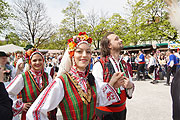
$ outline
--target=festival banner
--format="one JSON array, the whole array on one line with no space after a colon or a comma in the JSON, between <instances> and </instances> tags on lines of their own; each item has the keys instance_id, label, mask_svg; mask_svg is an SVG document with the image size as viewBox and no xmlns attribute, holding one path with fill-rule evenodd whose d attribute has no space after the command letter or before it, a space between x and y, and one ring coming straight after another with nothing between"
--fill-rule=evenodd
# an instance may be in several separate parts
<instances>
[{"instance_id":1,"label":"festival banner","mask_svg":"<svg viewBox=\"0 0 180 120\"><path fill-rule=\"evenodd\" d=\"M170 41L168 44L168 48L172 49L176 49L180 48L180 40L177 40L177 42L173 41Z\"/></svg>"}]
</instances>

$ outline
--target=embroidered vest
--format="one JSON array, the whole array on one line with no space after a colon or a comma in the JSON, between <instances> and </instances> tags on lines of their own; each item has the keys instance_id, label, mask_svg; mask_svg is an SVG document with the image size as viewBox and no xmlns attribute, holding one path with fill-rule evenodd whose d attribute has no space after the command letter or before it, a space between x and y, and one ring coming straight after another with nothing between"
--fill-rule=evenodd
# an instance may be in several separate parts
<instances>
[{"instance_id":1,"label":"embroidered vest","mask_svg":"<svg viewBox=\"0 0 180 120\"><path fill-rule=\"evenodd\" d=\"M40 89L37 84L33 77L33 75L29 72L31 71L26 71L26 72L22 74L24 81L24 87L21 91L22 95L22 99L24 103L31 102L29 103L33 103L45 87L49 84L48 81L48 73L46 73L44 72L43 76L42 80L43 78L43 87Z\"/></svg>"},{"instance_id":2,"label":"embroidered vest","mask_svg":"<svg viewBox=\"0 0 180 120\"><path fill-rule=\"evenodd\" d=\"M95 119L95 115L96 101L96 88L94 84L94 86L90 86L91 92L91 102L86 105L82 100L82 97L81 99L80 95L72 81L72 78L70 78L71 76L66 75L68 74L63 74L60 78L62 81L64 89L64 97L59 106L60 106L61 111L63 116L63 119L67 120L71 119L72 120L90 120Z\"/></svg>"},{"instance_id":3,"label":"embroidered vest","mask_svg":"<svg viewBox=\"0 0 180 120\"><path fill-rule=\"evenodd\" d=\"M21 91L22 95L22 99L24 103L33 103L39 95L45 88L49 83L48 78L48 73L44 72L42 78L43 76L42 80L43 78L43 84L42 88L39 88L36 82L33 77L33 76L30 71L26 71L26 72L22 74L24 81L24 87ZM49 112L48 111L48 116L49 120L56 120L56 114L57 110L55 109L53 110ZM26 120L26 112L23 111L22 113L21 120Z\"/></svg>"},{"instance_id":4,"label":"embroidered vest","mask_svg":"<svg viewBox=\"0 0 180 120\"><path fill-rule=\"evenodd\" d=\"M124 110L125 110L126 106L126 96L127 98L126 90L121 90L121 93L119 94L121 101L119 102L114 103L108 106L102 107L104 106L98 107L96 108L100 110L102 110L100 111L113 112L120 112ZM103 70L103 81L105 82L109 82L111 78L115 72L114 68L110 60L109 59L108 55L107 57L104 57L98 61L101 63ZM121 60L121 63L125 73L127 77L129 77L126 63L124 60ZM122 67L121 70L122 72Z\"/></svg>"}]
</instances>

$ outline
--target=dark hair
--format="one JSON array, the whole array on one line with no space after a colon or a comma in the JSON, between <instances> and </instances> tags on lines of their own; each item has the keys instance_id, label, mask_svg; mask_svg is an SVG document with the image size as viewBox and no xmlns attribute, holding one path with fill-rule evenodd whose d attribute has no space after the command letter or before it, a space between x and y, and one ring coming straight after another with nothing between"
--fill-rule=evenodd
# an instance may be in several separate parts
<instances>
[{"instance_id":1,"label":"dark hair","mask_svg":"<svg viewBox=\"0 0 180 120\"><path fill-rule=\"evenodd\" d=\"M0 51L0 57L6 57L4 56L8 57L8 56L4 51Z\"/></svg>"},{"instance_id":2,"label":"dark hair","mask_svg":"<svg viewBox=\"0 0 180 120\"><path fill-rule=\"evenodd\" d=\"M163 55L160 55L160 59L160 60L164 60L165 58L165 56ZM163 56L163 58L161 58L161 56Z\"/></svg>"},{"instance_id":3,"label":"dark hair","mask_svg":"<svg viewBox=\"0 0 180 120\"><path fill-rule=\"evenodd\" d=\"M114 34L114 32L107 32L106 34L102 39L100 44L101 48L101 53L103 57L105 57L109 55L110 55L110 48L107 46L109 46L109 42L110 42L108 38L107 37L112 34Z\"/></svg>"},{"instance_id":4,"label":"dark hair","mask_svg":"<svg viewBox=\"0 0 180 120\"><path fill-rule=\"evenodd\" d=\"M145 52L141 49L140 48L140 52L144 53Z\"/></svg>"},{"instance_id":5,"label":"dark hair","mask_svg":"<svg viewBox=\"0 0 180 120\"><path fill-rule=\"evenodd\" d=\"M169 53L173 53L173 50L172 49L168 50L171 52Z\"/></svg>"},{"instance_id":6,"label":"dark hair","mask_svg":"<svg viewBox=\"0 0 180 120\"><path fill-rule=\"evenodd\" d=\"M128 55L127 51L124 55Z\"/></svg>"},{"instance_id":7,"label":"dark hair","mask_svg":"<svg viewBox=\"0 0 180 120\"><path fill-rule=\"evenodd\" d=\"M59 69L56 65L55 68L55 72L58 72Z\"/></svg>"}]
</instances>

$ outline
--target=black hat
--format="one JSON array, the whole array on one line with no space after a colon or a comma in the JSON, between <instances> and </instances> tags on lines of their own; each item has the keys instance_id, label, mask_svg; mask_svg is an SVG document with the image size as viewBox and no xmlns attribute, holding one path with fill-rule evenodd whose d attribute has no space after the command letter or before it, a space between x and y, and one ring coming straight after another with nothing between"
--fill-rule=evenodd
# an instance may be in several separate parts
<instances>
[{"instance_id":1,"label":"black hat","mask_svg":"<svg viewBox=\"0 0 180 120\"><path fill-rule=\"evenodd\" d=\"M33 46L32 45L28 45L23 49L26 50L33 48Z\"/></svg>"},{"instance_id":2,"label":"black hat","mask_svg":"<svg viewBox=\"0 0 180 120\"><path fill-rule=\"evenodd\" d=\"M4 56L8 57L8 56L5 52L1 51L0 52L0 57L4 57Z\"/></svg>"}]
</instances>

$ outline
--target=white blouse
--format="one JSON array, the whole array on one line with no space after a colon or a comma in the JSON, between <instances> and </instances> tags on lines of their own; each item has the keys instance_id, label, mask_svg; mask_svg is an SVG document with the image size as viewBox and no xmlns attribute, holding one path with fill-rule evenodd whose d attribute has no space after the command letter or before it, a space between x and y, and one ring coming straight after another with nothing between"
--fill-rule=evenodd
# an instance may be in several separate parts
<instances>
[{"instance_id":1,"label":"white blouse","mask_svg":"<svg viewBox=\"0 0 180 120\"><path fill-rule=\"evenodd\" d=\"M63 84L60 78L56 78L52 83L48 85L44 91L42 92L31 106L26 115L27 120L31 120L36 118L36 120L48 120L47 116L47 112L52 110L56 108L60 103L63 100L64 96L64 89ZM108 84L103 82L98 82L95 80L96 85L97 97L97 106L104 106L109 105L115 102L120 101L120 99L118 95L116 94L115 89ZM107 93L111 93L110 96L108 95L107 94Z\"/></svg>"},{"instance_id":2,"label":"white blouse","mask_svg":"<svg viewBox=\"0 0 180 120\"><path fill-rule=\"evenodd\" d=\"M24 103L23 104L22 99L17 99L18 92L19 94L20 92L24 87L24 80L22 74L17 75L7 86L6 89L9 95L9 96L13 101L13 110L14 116L15 116L20 113L22 112L22 110ZM51 83L52 81L52 79L50 75L48 75L48 82ZM40 80L41 82L42 80L42 76Z\"/></svg>"}]
</instances>

